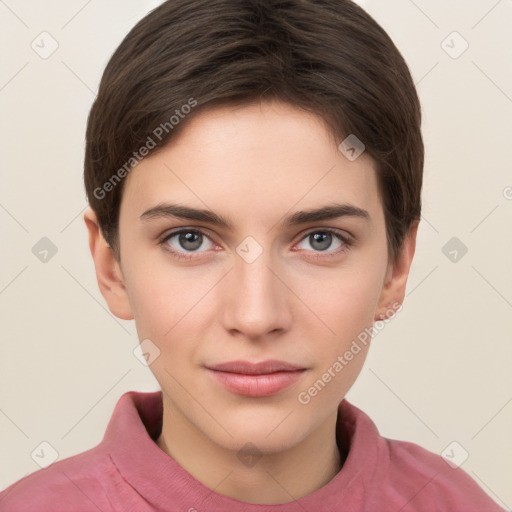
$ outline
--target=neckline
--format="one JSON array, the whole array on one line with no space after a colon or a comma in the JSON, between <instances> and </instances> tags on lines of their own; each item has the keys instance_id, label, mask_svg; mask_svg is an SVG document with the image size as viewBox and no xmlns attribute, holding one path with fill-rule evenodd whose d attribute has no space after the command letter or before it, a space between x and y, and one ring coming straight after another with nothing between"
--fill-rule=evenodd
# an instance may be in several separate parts
<instances>
[{"instance_id":1,"label":"neckline","mask_svg":"<svg viewBox=\"0 0 512 512\"><path fill-rule=\"evenodd\" d=\"M296 512L298 504L307 510L318 510L319 502L328 509L347 501L350 496L359 495L364 491L364 480L372 478L377 466L378 432L372 421L361 411L344 399L339 405L336 427L336 440L344 462L341 470L326 484L312 493L287 503L272 505L249 504L218 493L204 485L155 444L161 431L163 411L162 391L150 392L129 391L121 396L112 415L102 442L124 479L154 507L165 510L171 501L177 503L190 503L192 496L196 510L207 509L212 512L224 512L229 509L250 512L272 511L279 512Z\"/></svg>"}]
</instances>

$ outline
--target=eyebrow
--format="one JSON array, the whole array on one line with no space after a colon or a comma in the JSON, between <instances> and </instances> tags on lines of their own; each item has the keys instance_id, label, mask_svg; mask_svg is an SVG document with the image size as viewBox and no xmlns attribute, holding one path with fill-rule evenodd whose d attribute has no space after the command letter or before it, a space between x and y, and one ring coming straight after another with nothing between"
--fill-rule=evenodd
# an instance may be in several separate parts
<instances>
[{"instance_id":1,"label":"eyebrow","mask_svg":"<svg viewBox=\"0 0 512 512\"><path fill-rule=\"evenodd\" d=\"M231 230L232 226L231 222L224 217L210 210L203 209L199 209L177 204L161 203L141 213L140 220L147 221L162 218L178 218L208 223ZM314 222L344 217L350 217L359 218L368 221L372 221L368 211L353 205L336 203L315 209L298 211L284 218L280 223L283 227L291 227L310 222Z\"/></svg>"}]
</instances>

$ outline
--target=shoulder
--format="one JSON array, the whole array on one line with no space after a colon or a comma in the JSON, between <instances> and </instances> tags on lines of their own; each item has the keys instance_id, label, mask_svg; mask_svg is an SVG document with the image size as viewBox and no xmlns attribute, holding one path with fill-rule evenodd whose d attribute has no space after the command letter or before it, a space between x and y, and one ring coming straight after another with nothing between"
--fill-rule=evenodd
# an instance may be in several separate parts
<instances>
[{"instance_id":1,"label":"shoulder","mask_svg":"<svg viewBox=\"0 0 512 512\"><path fill-rule=\"evenodd\" d=\"M104 485L117 476L117 471L108 454L93 448L80 454L55 462L46 468L38 470L22 478L5 489L0 494L0 512L68 512L72 510L78 510L82 512L95 511L110 512L112 508L105 491Z\"/></svg>"},{"instance_id":2,"label":"shoulder","mask_svg":"<svg viewBox=\"0 0 512 512\"><path fill-rule=\"evenodd\" d=\"M340 436L350 447L347 464L355 474L358 470L362 476L369 510L399 510L403 512L498 512L504 511L478 484L461 466L457 466L454 462L464 462L460 452L463 448L454 444L452 450L446 454L446 459L412 442L390 439L382 436L369 416L359 408L343 400L340 406L339 430Z\"/></svg>"},{"instance_id":3,"label":"shoulder","mask_svg":"<svg viewBox=\"0 0 512 512\"><path fill-rule=\"evenodd\" d=\"M392 487L402 494L408 503L403 512L425 510L479 512L502 512L504 509L497 505L466 471L454 463L450 463L440 455L429 451L414 443L383 438L387 449L383 451L388 460L389 469L388 475L392 482Z\"/></svg>"}]
</instances>

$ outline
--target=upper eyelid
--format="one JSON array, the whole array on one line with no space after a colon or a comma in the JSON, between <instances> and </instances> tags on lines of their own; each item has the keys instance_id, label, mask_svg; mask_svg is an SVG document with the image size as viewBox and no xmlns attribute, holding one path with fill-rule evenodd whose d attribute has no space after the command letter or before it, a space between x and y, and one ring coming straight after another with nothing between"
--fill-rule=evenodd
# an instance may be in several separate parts
<instances>
[{"instance_id":1,"label":"upper eyelid","mask_svg":"<svg viewBox=\"0 0 512 512\"><path fill-rule=\"evenodd\" d=\"M316 232L324 232L331 233L336 236L346 245L352 245L354 242L354 237L351 235L345 232L342 233L343 230L340 230L332 228L313 228L302 235L299 239L297 243L301 242L303 240L310 235Z\"/></svg>"},{"instance_id":2,"label":"upper eyelid","mask_svg":"<svg viewBox=\"0 0 512 512\"><path fill-rule=\"evenodd\" d=\"M200 233L208 238L214 243L215 243L208 231L203 228L189 227L184 226L184 227L177 228L168 232L168 233L163 235L158 238L162 241L167 240L181 233L186 232L196 232Z\"/></svg>"}]
</instances>

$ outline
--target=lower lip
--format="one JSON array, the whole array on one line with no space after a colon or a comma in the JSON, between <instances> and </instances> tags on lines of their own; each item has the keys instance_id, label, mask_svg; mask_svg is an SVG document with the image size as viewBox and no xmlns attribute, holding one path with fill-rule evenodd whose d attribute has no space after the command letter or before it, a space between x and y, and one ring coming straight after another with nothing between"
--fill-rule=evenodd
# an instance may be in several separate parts
<instances>
[{"instance_id":1,"label":"lower lip","mask_svg":"<svg viewBox=\"0 0 512 512\"><path fill-rule=\"evenodd\" d=\"M299 380L305 370L289 371L278 372L269 374L255 375L239 374L213 370L209 370L215 379L227 389L232 392L238 394L251 397L261 397L270 396L276 394L290 386Z\"/></svg>"}]
</instances>

